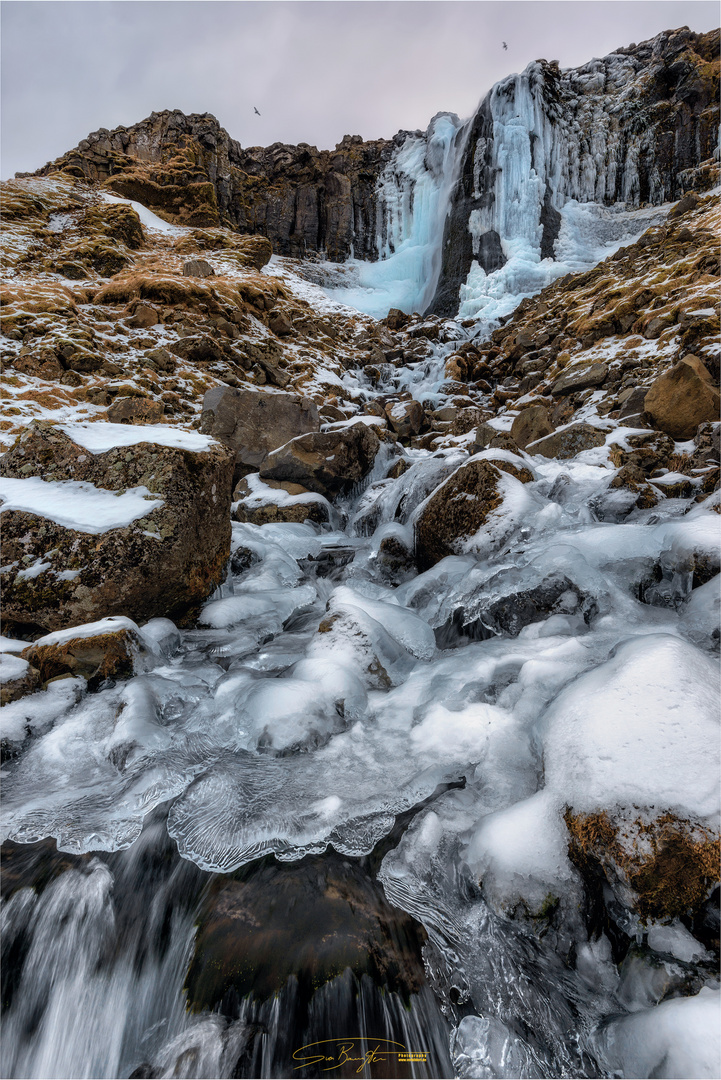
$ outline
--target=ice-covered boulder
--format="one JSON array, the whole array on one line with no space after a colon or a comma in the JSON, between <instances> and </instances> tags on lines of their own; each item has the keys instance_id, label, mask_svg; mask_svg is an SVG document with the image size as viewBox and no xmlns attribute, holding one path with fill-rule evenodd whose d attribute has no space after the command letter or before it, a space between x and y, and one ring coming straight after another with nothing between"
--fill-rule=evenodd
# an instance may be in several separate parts
<instances>
[{"instance_id":1,"label":"ice-covered boulder","mask_svg":"<svg viewBox=\"0 0 721 1080\"><path fill-rule=\"evenodd\" d=\"M601 870L620 902L644 918L669 919L701 906L718 877L719 735L717 666L701 649L668 634L651 634L631 639L618 647L609 660L573 681L550 706L543 723L545 785L566 803L571 858L589 880Z\"/></svg>"},{"instance_id":2,"label":"ice-covered boulder","mask_svg":"<svg viewBox=\"0 0 721 1080\"><path fill-rule=\"evenodd\" d=\"M648 1009L621 1016L600 1028L593 1038L594 1048L608 1075L667 1078L694 1077L704 1080L712 1080L721 1073L721 1044L718 1020L720 1000L718 990L703 987L695 996L673 998Z\"/></svg>"},{"instance_id":3,"label":"ice-covered boulder","mask_svg":"<svg viewBox=\"0 0 721 1080\"><path fill-rule=\"evenodd\" d=\"M200 430L235 450L237 465L256 470L265 460L269 453L300 435L318 431L319 425L318 409L312 401L297 394L255 389L237 389L227 386L217 386L208 391L204 398Z\"/></svg>"},{"instance_id":4,"label":"ice-covered boulder","mask_svg":"<svg viewBox=\"0 0 721 1080\"><path fill-rule=\"evenodd\" d=\"M360 422L336 430L307 434L293 439L269 454L260 469L261 478L296 483L329 499L349 489L364 478L372 470L381 442L372 426Z\"/></svg>"},{"instance_id":5,"label":"ice-covered boulder","mask_svg":"<svg viewBox=\"0 0 721 1080\"><path fill-rule=\"evenodd\" d=\"M300 523L308 521L318 524L330 523L332 509L327 499L306 489L302 485L271 480L264 481L254 472L240 481L233 494L234 504L233 517L236 521L262 525L271 522L287 522Z\"/></svg>"},{"instance_id":6,"label":"ice-covered boulder","mask_svg":"<svg viewBox=\"0 0 721 1080\"><path fill-rule=\"evenodd\" d=\"M110 617L78 627L73 627L41 637L22 653L22 657L38 671L40 680L45 683L54 678L70 675L83 677L92 683L98 683L108 678L126 678L133 673L138 656L147 648L138 627L132 620L122 617Z\"/></svg>"},{"instance_id":7,"label":"ice-covered boulder","mask_svg":"<svg viewBox=\"0 0 721 1080\"><path fill-rule=\"evenodd\" d=\"M205 436L160 425L73 424L62 427L43 422L31 425L2 460L0 486L4 548L4 613L7 621L31 628L54 631L113 615L126 615L140 622L159 615L178 619L193 611L222 580L230 549L230 506L233 454Z\"/></svg>"},{"instance_id":8,"label":"ice-covered boulder","mask_svg":"<svg viewBox=\"0 0 721 1080\"><path fill-rule=\"evenodd\" d=\"M533 479L532 472L502 459L492 462L475 458L455 471L421 506L415 520L415 548L418 565L423 571L449 555L467 553L480 543L510 534L518 523L519 504L524 502L523 485ZM483 529L486 536L479 536Z\"/></svg>"}]
</instances>

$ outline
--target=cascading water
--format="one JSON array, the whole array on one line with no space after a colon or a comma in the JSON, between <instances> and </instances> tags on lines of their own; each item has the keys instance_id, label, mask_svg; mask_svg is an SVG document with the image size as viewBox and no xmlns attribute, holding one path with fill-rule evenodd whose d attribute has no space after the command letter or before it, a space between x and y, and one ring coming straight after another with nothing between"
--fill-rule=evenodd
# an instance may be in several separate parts
<instances>
[{"instance_id":1,"label":"cascading water","mask_svg":"<svg viewBox=\"0 0 721 1080\"><path fill-rule=\"evenodd\" d=\"M379 318L384 317L392 306L407 312L425 311L435 292L441 267L440 247L451 193L464 152L469 128L468 121L463 125L455 114L441 113L432 119L426 133L408 135L378 180L377 262L350 260L343 267L354 283L351 287L328 290L335 299Z\"/></svg>"}]
</instances>

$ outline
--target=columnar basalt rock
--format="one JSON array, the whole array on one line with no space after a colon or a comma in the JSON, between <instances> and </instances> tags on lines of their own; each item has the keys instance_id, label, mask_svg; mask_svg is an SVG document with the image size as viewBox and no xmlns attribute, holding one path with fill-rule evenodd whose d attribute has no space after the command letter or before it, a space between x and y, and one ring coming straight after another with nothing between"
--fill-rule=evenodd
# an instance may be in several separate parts
<instances>
[{"instance_id":1,"label":"columnar basalt rock","mask_svg":"<svg viewBox=\"0 0 721 1080\"><path fill-rule=\"evenodd\" d=\"M353 251L360 257L376 257L377 178L394 150L394 140L363 141L360 136L345 136L334 150L319 150L307 144L242 148L209 113L185 115L178 110L165 110L131 126L94 132L61 158L39 170L44 175L61 170L73 176L99 182L117 194L138 201L178 224L202 227L225 225L269 238L277 254L300 256L323 250L332 260L343 260Z\"/></svg>"}]
</instances>

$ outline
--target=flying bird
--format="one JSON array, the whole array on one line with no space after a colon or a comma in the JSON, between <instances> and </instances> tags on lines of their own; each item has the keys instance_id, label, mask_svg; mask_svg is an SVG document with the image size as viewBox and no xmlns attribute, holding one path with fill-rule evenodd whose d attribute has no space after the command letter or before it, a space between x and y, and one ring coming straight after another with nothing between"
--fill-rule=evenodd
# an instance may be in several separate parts
<instances>
[{"instance_id":1,"label":"flying bird","mask_svg":"<svg viewBox=\"0 0 721 1080\"><path fill-rule=\"evenodd\" d=\"M257 108L255 106L254 108L254 113L259 116L261 115Z\"/></svg>"},{"instance_id":2,"label":"flying bird","mask_svg":"<svg viewBox=\"0 0 721 1080\"><path fill-rule=\"evenodd\" d=\"M502 43L503 49L507 51L508 47L507 43L504 40Z\"/></svg>"}]
</instances>

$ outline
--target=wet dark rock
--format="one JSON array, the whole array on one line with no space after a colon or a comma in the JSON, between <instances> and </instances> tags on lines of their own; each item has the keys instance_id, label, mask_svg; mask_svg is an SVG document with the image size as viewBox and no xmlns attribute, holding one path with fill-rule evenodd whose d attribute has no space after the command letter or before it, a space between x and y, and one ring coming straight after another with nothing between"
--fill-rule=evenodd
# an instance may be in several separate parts
<instances>
[{"instance_id":1,"label":"wet dark rock","mask_svg":"<svg viewBox=\"0 0 721 1080\"><path fill-rule=\"evenodd\" d=\"M348 968L357 976L368 975L378 984L405 995L417 992L426 980L420 951L426 936L420 924L387 903L383 891L357 863L335 856L307 857L297 864L280 864L271 858L226 877L216 877L198 920L198 933L186 984L192 1009L212 1009L251 994L264 999L281 990L290 976L297 977L306 995Z\"/></svg>"}]
</instances>

